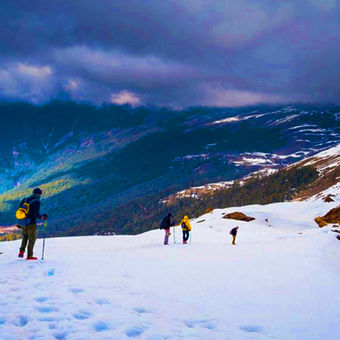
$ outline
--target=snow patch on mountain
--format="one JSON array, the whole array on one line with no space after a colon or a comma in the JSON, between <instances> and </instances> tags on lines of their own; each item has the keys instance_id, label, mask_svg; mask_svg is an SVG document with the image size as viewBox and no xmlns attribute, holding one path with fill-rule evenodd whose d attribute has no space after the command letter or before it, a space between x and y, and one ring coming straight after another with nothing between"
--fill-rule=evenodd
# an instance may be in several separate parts
<instances>
[{"instance_id":1,"label":"snow patch on mountain","mask_svg":"<svg viewBox=\"0 0 340 340\"><path fill-rule=\"evenodd\" d=\"M339 179L339 183L338 183L319 193L313 196L308 199L310 201L320 200L322 199L324 200L329 195L336 204L340 204L340 177Z\"/></svg>"},{"instance_id":2,"label":"snow patch on mountain","mask_svg":"<svg viewBox=\"0 0 340 340\"><path fill-rule=\"evenodd\" d=\"M304 124L302 125L294 126L289 128L288 130L298 130L302 128L308 128L306 127L310 128L318 126L314 124Z\"/></svg>"},{"instance_id":3,"label":"snow patch on mountain","mask_svg":"<svg viewBox=\"0 0 340 340\"><path fill-rule=\"evenodd\" d=\"M321 152L313 156L313 157L318 158L325 158L331 156L339 156L340 158L340 144L337 145L331 148Z\"/></svg>"},{"instance_id":4,"label":"snow patch on mountain","mask_svg":"<svg viewBox=\"0 0 340 340\"><path fill-rule=\"evenodd\" d=\"M269 114L267 113L262 114L250 115L245 116L241 116L239 115L222 119L211 122L206 125L216 125L225 124L242 121L248 120L254 118L256 119L265 116Z\"/></svg>"},{"instance_id":5,"label":"snow patch on mountain","mask_svg":"<svg viewBox=\"0 0 340 340\"><path fill-rule=\"evenodd\" d=\"M301 115L297 114L295 115L291 115L281 119L277 120L276 120L273 122L268 125L278 125L286 123L291 121L300 116Z\"/></svg>"}]
</instances>

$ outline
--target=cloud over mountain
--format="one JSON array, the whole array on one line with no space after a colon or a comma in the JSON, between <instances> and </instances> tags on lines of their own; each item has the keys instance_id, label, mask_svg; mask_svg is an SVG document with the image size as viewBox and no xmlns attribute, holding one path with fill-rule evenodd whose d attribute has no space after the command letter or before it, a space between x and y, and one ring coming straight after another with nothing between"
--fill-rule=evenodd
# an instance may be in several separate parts
<instances>
[{"instance_id":1,"label":"cloud over mountain","mask_svg":"<svg viewBox=\"0 0 340 340\"><path fill-rule=\"evenodd\" d=\"M74 99L87 100L97 103L112 101L112 94L127 93L139 103L177 106L202 105L232 106L264 102L340 102L340 41L339 2L332 0L295 0L287 2L260 1L174 0L165 1L151 0L147 2L135 0L119 1L99 0L95 2L87 0L49 2L37 0L33 3L15 0L0 3L0 99L17 99L38 102L46 101L62 93Z\"/></svg>"}]
</instances>

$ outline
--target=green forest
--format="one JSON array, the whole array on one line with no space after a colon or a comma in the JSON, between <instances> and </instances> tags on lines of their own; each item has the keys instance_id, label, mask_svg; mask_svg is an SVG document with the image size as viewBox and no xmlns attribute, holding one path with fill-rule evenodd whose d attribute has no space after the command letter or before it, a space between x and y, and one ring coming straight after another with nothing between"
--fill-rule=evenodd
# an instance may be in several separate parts
<instances>
[{"instance_id":1,"label":"green forest","mask_svg":"<svg viewBox=\"0 0 340 340\"><path fill-rule=\"evenodd\" d=\"M214 191L199 198L186 198L178 199L171 205L161 203L159 197L159 193L150 195L141 199L131 200L125 204L122 204L114 209L91 217L91 222L72 229L65 233L68 235L80 235L113 233L120 234L136 234L158 228L161 220L170 211L174 217L175 223L179 223L182 217L186 214L191 218L196 218L212 209L255 204L266 204L291 200L300 191L306 188L310 184L317 179L318 175L317 170L309 165L301 168L294 167L282 169L275 173L268 176L256 176L248 180L241 186L239 181L235 181L231 188Z\"/></svg>"}]
</instances>

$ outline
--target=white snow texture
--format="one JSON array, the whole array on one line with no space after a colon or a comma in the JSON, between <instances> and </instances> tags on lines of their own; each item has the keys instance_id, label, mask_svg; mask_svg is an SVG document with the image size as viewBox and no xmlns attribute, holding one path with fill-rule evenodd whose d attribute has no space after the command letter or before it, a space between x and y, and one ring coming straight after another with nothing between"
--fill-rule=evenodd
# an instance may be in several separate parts
<instances>
[{"instance_id":1,"label":"white snow texture","mask_svg":"<svg viewBox=\"0 0 340 340\"><path fill-rule=\"evenodd\" d=\"M177 339L313 339L333 340L340 337L340 296L338 291L340 284L339 243L330 227L319 229L313 220L340 203L338 195L333 203L325 203L320 198L302 202L279 203L263 206L257 205L216 210L193 221L192 243L182 246L180 228L176 228L176 245L172 234L169 247L163 245L163 231L156 230L135 236L99 236L46 239L46 257L44 261L31 262L16 258L20 241L0 243L0 264L1 268L0 285L0 340L25 339L111 339L146 339L150 340ZM223 214L239 210L257 219L251 222L241 222L222 218ZM240 226L236 246L231 245L229 230L236 225ZM42 240L38 239L35 248L36 256L41 252Z\"/></svg>"}]
</instances>

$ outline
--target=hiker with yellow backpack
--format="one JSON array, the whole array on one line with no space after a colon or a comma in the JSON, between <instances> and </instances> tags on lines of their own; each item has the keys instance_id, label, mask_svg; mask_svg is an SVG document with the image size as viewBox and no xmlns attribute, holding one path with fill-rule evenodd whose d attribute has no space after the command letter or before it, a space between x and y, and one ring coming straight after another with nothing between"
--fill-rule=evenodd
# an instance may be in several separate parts
<instances>
[{"instance_id":1,"label":"hiker with yellow backpack","mask_svg":"<svg viewBox=\"0 0 340 340\"><path fill-rule=\"evenodd\" d=\"M190 232L192 229L190 222L190 221L187 215L185 215L181 221L181 226L183 234L183 244L187 244L187 242L189 238Z\"/></svg>"},{"instance_id":2,"label":"hiker with yellow backpack","mask_svg":"<svg viewBox=\"0 0 340 340\"><path fill-rule=\"evenodd\" d=\"M28 242L28 247L27 260L37 260L37 257L33 257L33 250L34 246L37 236L37 219L46 220L48 216L46 214L40 215L40 199L42 195L42 190L39 188L35 188L31 196L22 200L18 209L16 213L16 217L18 221L17 225L22 231L22 241L18 257L23 258L27 244Z\"/></svg>"}]
</instances>

